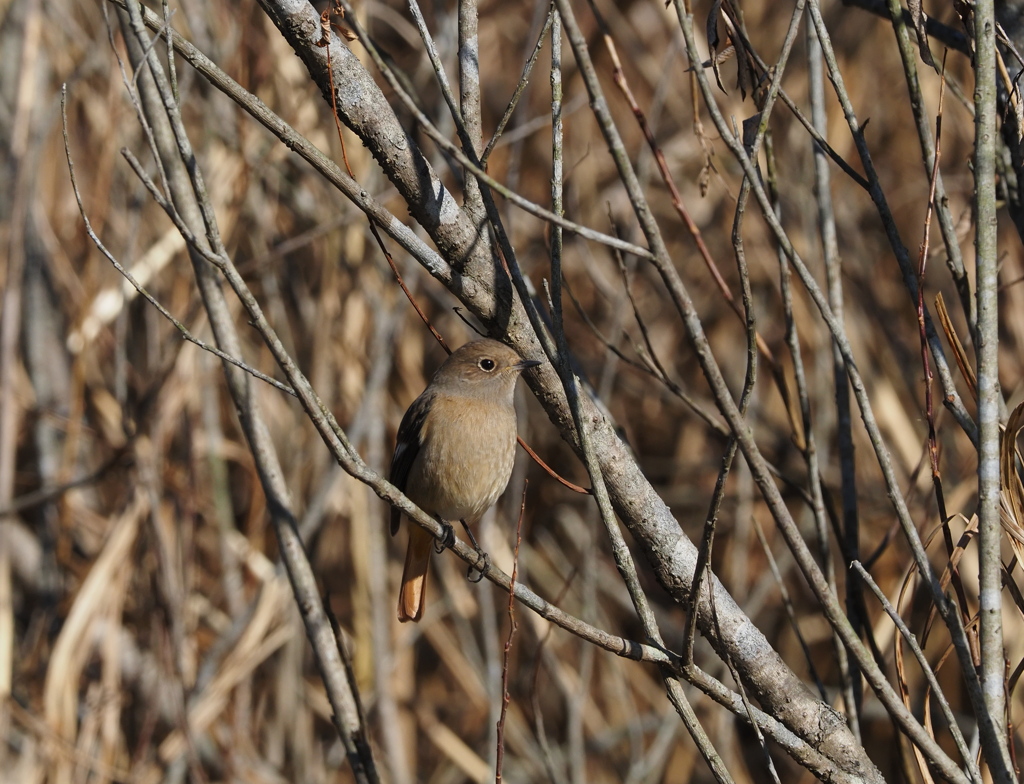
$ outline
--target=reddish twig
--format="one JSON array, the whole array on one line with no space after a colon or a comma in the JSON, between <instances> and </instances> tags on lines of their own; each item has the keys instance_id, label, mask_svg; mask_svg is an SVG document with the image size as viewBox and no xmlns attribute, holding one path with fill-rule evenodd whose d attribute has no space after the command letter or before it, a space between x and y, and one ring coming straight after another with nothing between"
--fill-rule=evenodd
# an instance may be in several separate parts
<instances>
[{"instance_id":1,"label":"reddish twig","mask_svg":"<svg viewBox=\"0 0 1024 784\"><path fill-rule=\"evenodd\" d=\"M577 493L584 494L592 494L592 491L575 484L562 477L543 461L537 454L521 437L517 436L518 442L532 459L550 476L567 488Z\"/></svg>"},{"instance_id":2,"label":"reddish twig","mask_svg":"<svg viewBox=\"0 0 1024 784\"><path fill-rule=\"evenodd\" d=\"M928 447L932 479L947 556L952 559L954 547L950 530L942 485L935 423L934 400L932 385L934 376L930 364L925 321L924 282L930 238L930 226L934 208L935 193L941 154L941 139L942 117L945 83L945 58L944 54L936 123L935 155L930 180L930 186L922 240L919 251L917 313L925 387L926 419L928 427ZM969 612L966 596L957 567L952 567L951 580L964 616Z\"/></svg>"},{"instance_id":3,"label":"reddish twig","mask_svg":"<svg viewBox=\"0 0 1024 784\"><path fill-rule=\"evenodd\" d=\"M335 9L336 3L332 3L322 12L320 20L322 34L321 40L317 42L317 46L327 48L327 65L331 94L332 112L341 146L344 164L349 175L355 179L351 167L347 158L347 154L342 132L342 127L337 109L335 86L333 80L333 69L331 60L330 41L330 34L332 27L338 27L331 22L331 16L333 12L337 12L344 18L344 10L339 6Z\"/></svg>"},{"instance_id":4,"label":"reddish twig","mask_svg":"<svg viewBox=\"0 0 1024 784\"><path fill-rule=\"evenodd\" d=\"M399 285L417 314L437 341L448 354L453 353L445 340L432 324L406 285L391 255L385 246L375 224L371 220L369 224L372 233L387 261Z\"/></svg>"},{"instance_id":5,"label":"reddish twig","mask_svg":"<svg viewBox=\"0 0 1024 784\"><path fill-rule=\"evenodd\" d=\"M508 688L509 662L511 647L517 627L514 610L515 590L517 575L519 550L521 542L521 531L525 507L527 480L524 484L520 510L517 523L513 563L510 579L510 583L508 603L508 613L510 621L509 633L504 646L502 672L502 702L500 714L497 724L497 748L495 782L501 784L502 780L502 770L504 751L504 731L509 699Z\"/></svg>"},{"instance_id":6,"label":"reddish twig","mask_svg":"<svg viewBox=\"0 0 1024 784\"><path fill-rule=\"evenodd\" d=\"M945 520L947 516L942 492L938 458L938 449L935 428L932 383L934 377L930 365L924 314L925 310L923 289L930 241L930 226L933 213L937 178L941 153L941 126L945 79L940 81L939 106L936 122L936 133L935 154L930 180L929 198L924 223L923 235L919 251L918 270L918 291L917 312L921 349L921 354L925 380L926 416L929 430L928 437L930 463L941 519Z\"/></svg>"}]
</instances>

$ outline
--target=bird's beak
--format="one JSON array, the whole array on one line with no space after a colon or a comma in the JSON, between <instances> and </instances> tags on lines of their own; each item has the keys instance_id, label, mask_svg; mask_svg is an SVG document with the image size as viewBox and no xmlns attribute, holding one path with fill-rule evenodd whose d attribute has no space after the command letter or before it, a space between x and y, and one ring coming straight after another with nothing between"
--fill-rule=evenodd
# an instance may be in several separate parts
<instances>
[{"instance_id":1,"label":"bird's beak","mask_svg":"<svg viewBox=\"0 0 1024 784\"><path fill-rule=\"evenodd\" d=\"M511 367L515 370L522 372L521 371L541 365L544 362L540 360L522 360Z\"/></svg>"}]
</instances>

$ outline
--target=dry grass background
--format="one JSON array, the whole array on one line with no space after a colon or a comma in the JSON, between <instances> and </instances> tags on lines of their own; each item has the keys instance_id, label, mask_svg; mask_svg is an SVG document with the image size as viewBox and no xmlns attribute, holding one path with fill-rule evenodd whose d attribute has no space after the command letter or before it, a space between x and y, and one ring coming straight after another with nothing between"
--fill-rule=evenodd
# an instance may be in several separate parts
<instances>
[{"instance_id":1,"label":"dry grass background","mask_svg":"<svg viewBox=\"0 0 1024 784\"><path fill-rule=\"evenodd\" d=\"M343 782L351 779L267 523L263 494L215 359L193 346L133 293L87 238L71 192L61 136L58 87L67 82L70 143L90 220L103 241L192 332L210 338L181 239L120 157L119 148L145 149L117 66L124 48L115 23L109 41L102 0L0 1L0 129L4 170L0 209L6 351L3 455L12 470L0 485L6 560L0 560L0 654L8 697L0 717L0 780L13 782L162 781ZM360 214L308 167L179 61L181 103L229 250L299 364L373 467L386 469L399 417L444 356L401 295ZM461 561L436 557L427 619L401 627L393 615L402 544L385 536L387 508L369 490L339 471L292 398L258 384L316 572L349 644L379 759L389 780L442 783L492 778L507 598L488 583L467 584ZM657 670L598 651L520 609L511 662L504 768L507 781L696 782L712 780L668 702ZM868 196L833 168L849 334L919 527L927 533L939 523L927 465L922 372L915 314ZM705 155L693 129L693 101L674 16L658 0L597 1L683 195L728 283L739 292L729 237L740 173L716 139L706 196L699 187ZM522 455L512 485L484 527L484 547L507 569L520 497L528 478L519 577L562 608L627 637L643 637L602 537L593 503L558 486ZM699 538L725 440L650 376L616 357L573 309L566 328L579 364L687 532ZM846 77L905 243L920 241L928 190L890 25L862 11L830 3L824 9ZM812 678L754 527L760 525L776 558L813 666L834 699L837 679L831 635L742 466L736 467L723 510L714 570L791 666ZM184 0L173 15L174 27L337 161L342 156L330 113L299 62L253 0L223 5ZM738 391L745 367L744 335L677 219L627 107L611 85L611 67L590 12L578 4L618 121L727 377ZM574 221L641 240L573 65L567 55L567 212ZM522 1L481 4L485 133L490 132L512 92L546 6ZM639 335L614 257L606 249L568 239L564 275L587 318L631 359ZM534 201L547 203L550 156L547 76L540 65L489 171ZM772 124L785 225L822 280L809 140L793 118L778 108ZM827 488L839 487L829 335L799 285L793 293ZM654 270L628 261L638 308L669 374L712 409L696 360ZM1001 236L1001 382L1011 407L1023 396L1024 264L1019 240L1008 221ZM442 123L446 112L402 2L364 2L365 23L408 76L428 113ZM761 219L751 209L744 232L759 328L777 356L786 357L777 254ZM947 94L942 165L966 260L971 261L972 116ZM749 417L765 455L801 485L806 473L778 392L763 369ZM938 410L942 476L948 508L971 515L976 498L976 452L949 416ZM695 707L738 782L769 780L753 738L731 715L694 693ZM895 524L860 421L855 423L863 553L875 551ZM586 484L585 471L527 393L522 395L520 432L559 473ZM450 295L395 249L397 261L416 296L452 345L470 337ZM546 225L504 204L512 239L535 287L549 274ZM906 777L891 720L867 697L864 742L888 779ZM753 41L772 62L789 18L774 2L742 3ZM401 217L407 212L361 146L347 135L347 153L360 182ZM871 568L878 583L894 597L911 561L895 537ZM667 642L681 642L684 614L644 572ZM453 73L454 4L433 2L424 8ZM925 290L957 303L940 243L934 241ZM274 376L272 359L238 307L246 360ZM829 140L848 161L857 158L840 111L831 97ZM1024 657L1020 612L1007 605L1007 645L1011 668ZM806 73L802 40L783 86L803 101ZM869 598L874 635L891 663L893 628ZM734 87L727 64L725 104L739 122L754 111ZM970 96L970 63L953 52L948 70ZM965 706L951 663L941 674L955 708ZM936 112L939 79L921 71L929 113ZM811 778L776 753L783 782ZM699 646L702 665L726 679L721 663ZM789 493L798 521L812 525L806 507ZM921 710L920 676L910 668L916 709ZM960 336L968 335L959 308L950 304ZM936 657L947 643L937 632L928 651ZM953 24L950 7L930 10Z\"/></svg>"}]
</instances>

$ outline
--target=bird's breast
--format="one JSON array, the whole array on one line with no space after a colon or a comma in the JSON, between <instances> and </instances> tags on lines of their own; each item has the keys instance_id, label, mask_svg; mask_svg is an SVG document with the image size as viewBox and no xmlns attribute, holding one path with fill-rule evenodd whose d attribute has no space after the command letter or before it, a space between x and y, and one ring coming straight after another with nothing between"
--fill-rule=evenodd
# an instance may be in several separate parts
<instances>
[{"instance_id":1,"label":"bird's breast","mask_svg":"<svg viewBox=\"0 0 1024 784\"><path fill-rule=\"evenodd\" d=\"M448 521L463 520L469 523L476 522L503 492L510 478L515 458L516 432L515 412L512 406L497 407L488 414L470 401L445 403L428 418L430 424L421 434L422 444L410 472L407 495L422 508Z\"/></svg>"}]
</instances>

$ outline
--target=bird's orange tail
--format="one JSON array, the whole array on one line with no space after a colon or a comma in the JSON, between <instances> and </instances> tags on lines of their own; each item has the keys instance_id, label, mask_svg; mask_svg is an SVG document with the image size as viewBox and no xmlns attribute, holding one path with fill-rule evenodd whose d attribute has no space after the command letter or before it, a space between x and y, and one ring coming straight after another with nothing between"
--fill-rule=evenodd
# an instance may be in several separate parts
<instances>
[{"instance_id":1,"label":"bird's orange tail","mask_svg":"<svg viewBox=\"0 0 1024 784\"><path fill-rule=\"evenodd\" d=\"M409 523L409 537L398 603L398 617L401 622L411 621L416 622L420 620L425 606L425 591L429 561L434 539L426 530Z\"/></svg>"}]
</instances>

